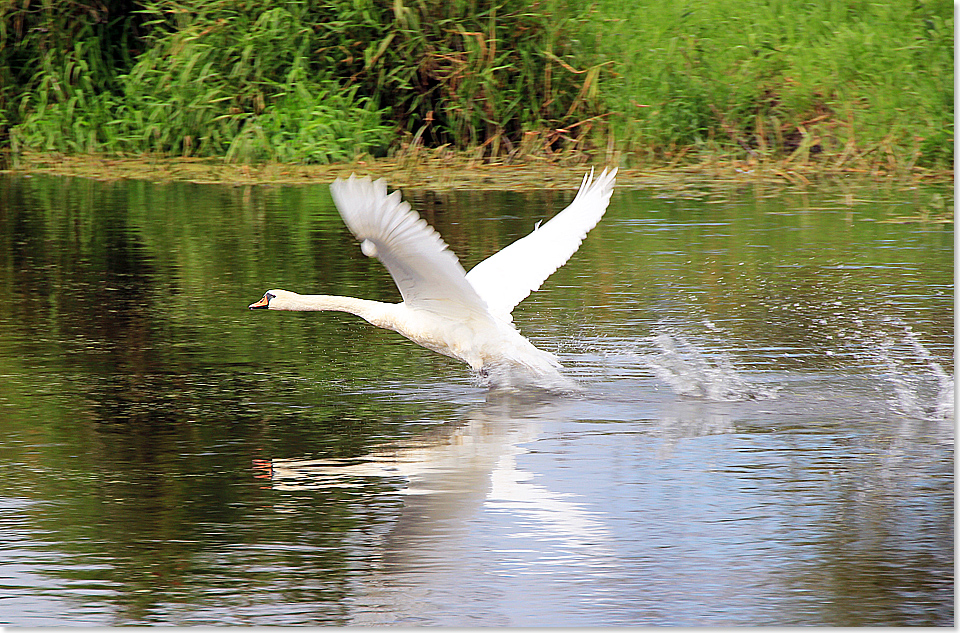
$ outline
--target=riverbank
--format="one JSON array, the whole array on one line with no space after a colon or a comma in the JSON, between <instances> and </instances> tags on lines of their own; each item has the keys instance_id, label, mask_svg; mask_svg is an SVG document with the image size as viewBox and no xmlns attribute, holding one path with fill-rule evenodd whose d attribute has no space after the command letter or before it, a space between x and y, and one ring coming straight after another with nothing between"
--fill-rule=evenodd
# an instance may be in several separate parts
<instances>
[{"instance_id":1,"label":"riverbank","mask_svg":"<svg viewBox=\"0 0 960 633\"><path fill-rule=\"evenodd\" d=\"M386 159L372 159L321 165L308 165L275 163L235 164L216 158L117 157L94 155L22 154L14 168L0 171L9 174L44 174L89 178L103 181L137 179L159 182L180 181L213 184L249 185L285 185L323 183L353 173L386 178L391 187L443 189L566 189L578 186L583 171L592 166L602 168L603 161L590 161L585 157L563 162L504 162L472 161L461 157L425 152L420 155ZM620 187L655 187L680 190L695 186L724 187L756 184L803 187L830 182L888 183L908 187L921 183L950 185L955 178L952 171L917 168L901 169L883 169L808 162L717 160L694 164L678 165L665 164L621 170L617 178Z\"/></svg>"}]
</instances>

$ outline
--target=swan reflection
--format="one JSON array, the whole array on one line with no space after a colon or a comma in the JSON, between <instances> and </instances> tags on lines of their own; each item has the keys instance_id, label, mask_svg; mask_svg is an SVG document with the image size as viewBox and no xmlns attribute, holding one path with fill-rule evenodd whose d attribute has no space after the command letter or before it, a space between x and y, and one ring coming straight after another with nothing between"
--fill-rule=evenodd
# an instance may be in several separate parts
<instances>
[{"instance_id":1,"label":"swan reflection","mask_svg":"<svg viewBox=\"0 0 960 633\"><path fill-rule=\"evenodd\" d=\"M537 440L566 420L570 402L561 400L525 402L514 397L491 394L487 402L469 411L464 417L413 439L385 445L360 459L340 460L273 459L269 464L271 485L278 492L343 487L364 488L364 494L383 494L382 482L390 482L389 494L402 493L402 507L387 531L372 540L362 535L356 536L357 558L363 561L350 602L353 624L417 623L417 612L442 610L446 593L476 578L514 575L533 569L537 574L562 567L612 564L606 516L590 507L580 495L553 491L538 473L525 469L523 457ZM484 622L496 621L496 614L486 613Z\"/></svg>"}]
</instances>

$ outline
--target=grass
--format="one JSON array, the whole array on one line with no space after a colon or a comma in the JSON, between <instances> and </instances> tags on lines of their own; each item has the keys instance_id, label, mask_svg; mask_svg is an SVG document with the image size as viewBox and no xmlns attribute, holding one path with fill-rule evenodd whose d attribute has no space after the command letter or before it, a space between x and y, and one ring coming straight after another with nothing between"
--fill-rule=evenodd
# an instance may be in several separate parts
<instances>
[{"instance_id":1,"label":"grass","mask_svg":"<svg viewBox=\"0 0 960 633\"><path fill-rule=\"evenodd\" d=\"M331 0L322 3L279 0L78 0L71 2L8 0L0 6L0 151L14 167L39 153L214 158L231 163L327 164L377 157L408 164L450 155L467 162L578 163L593 159L629 167L730 165L736 169L806 179L810 170L899 175L951 170L953 162L953 7L941 0L807 2L726 0L708 3L599 0L589 5L563 0Z\"/></svg>"},{"instance_id":2,"label":"grass","mask_svg":"<svg viewBox=\"0 0 960 633\"><path fill-rule=\"evenodd\" d=\"M620 60L618 76L607 82L606 103L619 116L611 117L610 134L621 141L622 150L653 160L673 161L685 154L731 153L742 157L817 160L836 167L868 157L893 169L951 166L953 151L953 5L938 1L895 0L882 3L849 0L838 2L810 2L722 0L708 3L626 3L604 0L599 11L603 27L595 29L596 49L604 58Z\"/></svg>"}]
</instances>

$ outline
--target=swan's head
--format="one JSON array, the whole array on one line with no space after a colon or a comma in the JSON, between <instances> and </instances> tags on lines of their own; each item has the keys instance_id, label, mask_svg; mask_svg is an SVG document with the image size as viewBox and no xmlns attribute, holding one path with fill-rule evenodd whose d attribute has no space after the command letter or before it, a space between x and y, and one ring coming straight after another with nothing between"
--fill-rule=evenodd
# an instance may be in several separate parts
<instances>
[{"instance_id":1,"label":"swan's head","mask_svg":"<svg viewBox=\"0 0 960 633\"><path fill-rule=\"evenodd\" d=\"M259 301L249 305L249 309L271 309L280 310L284 309L284 305L294 293L278 289L268 290Z\"/></svg>"}]
</instances>

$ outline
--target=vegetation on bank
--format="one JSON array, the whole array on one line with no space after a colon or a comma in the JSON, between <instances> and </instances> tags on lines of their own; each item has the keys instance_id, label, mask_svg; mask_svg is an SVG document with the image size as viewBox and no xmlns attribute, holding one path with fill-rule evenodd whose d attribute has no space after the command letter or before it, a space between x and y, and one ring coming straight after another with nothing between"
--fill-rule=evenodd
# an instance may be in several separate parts
<instances>
[{"instance_id":1,"label":"vegetation on bank","mask_svg":"<svg viewBox=\"0 0 960 633\"><path fill-rule=\"evenodd\" d=\"M224 157L230 162L331 163L367 155L380 157L445 152L490 161L581 158L594 154L625 166L679 164L721 158L752 163L775 161L904 172L919 168L950 169L953 161L953 5L942 0L810 2L723 0L708 3L601 0L588 4L567 0L123 0L7 0L0 5L0 146L14 162L27 153Z\"/></svg>"}]
</instances>

